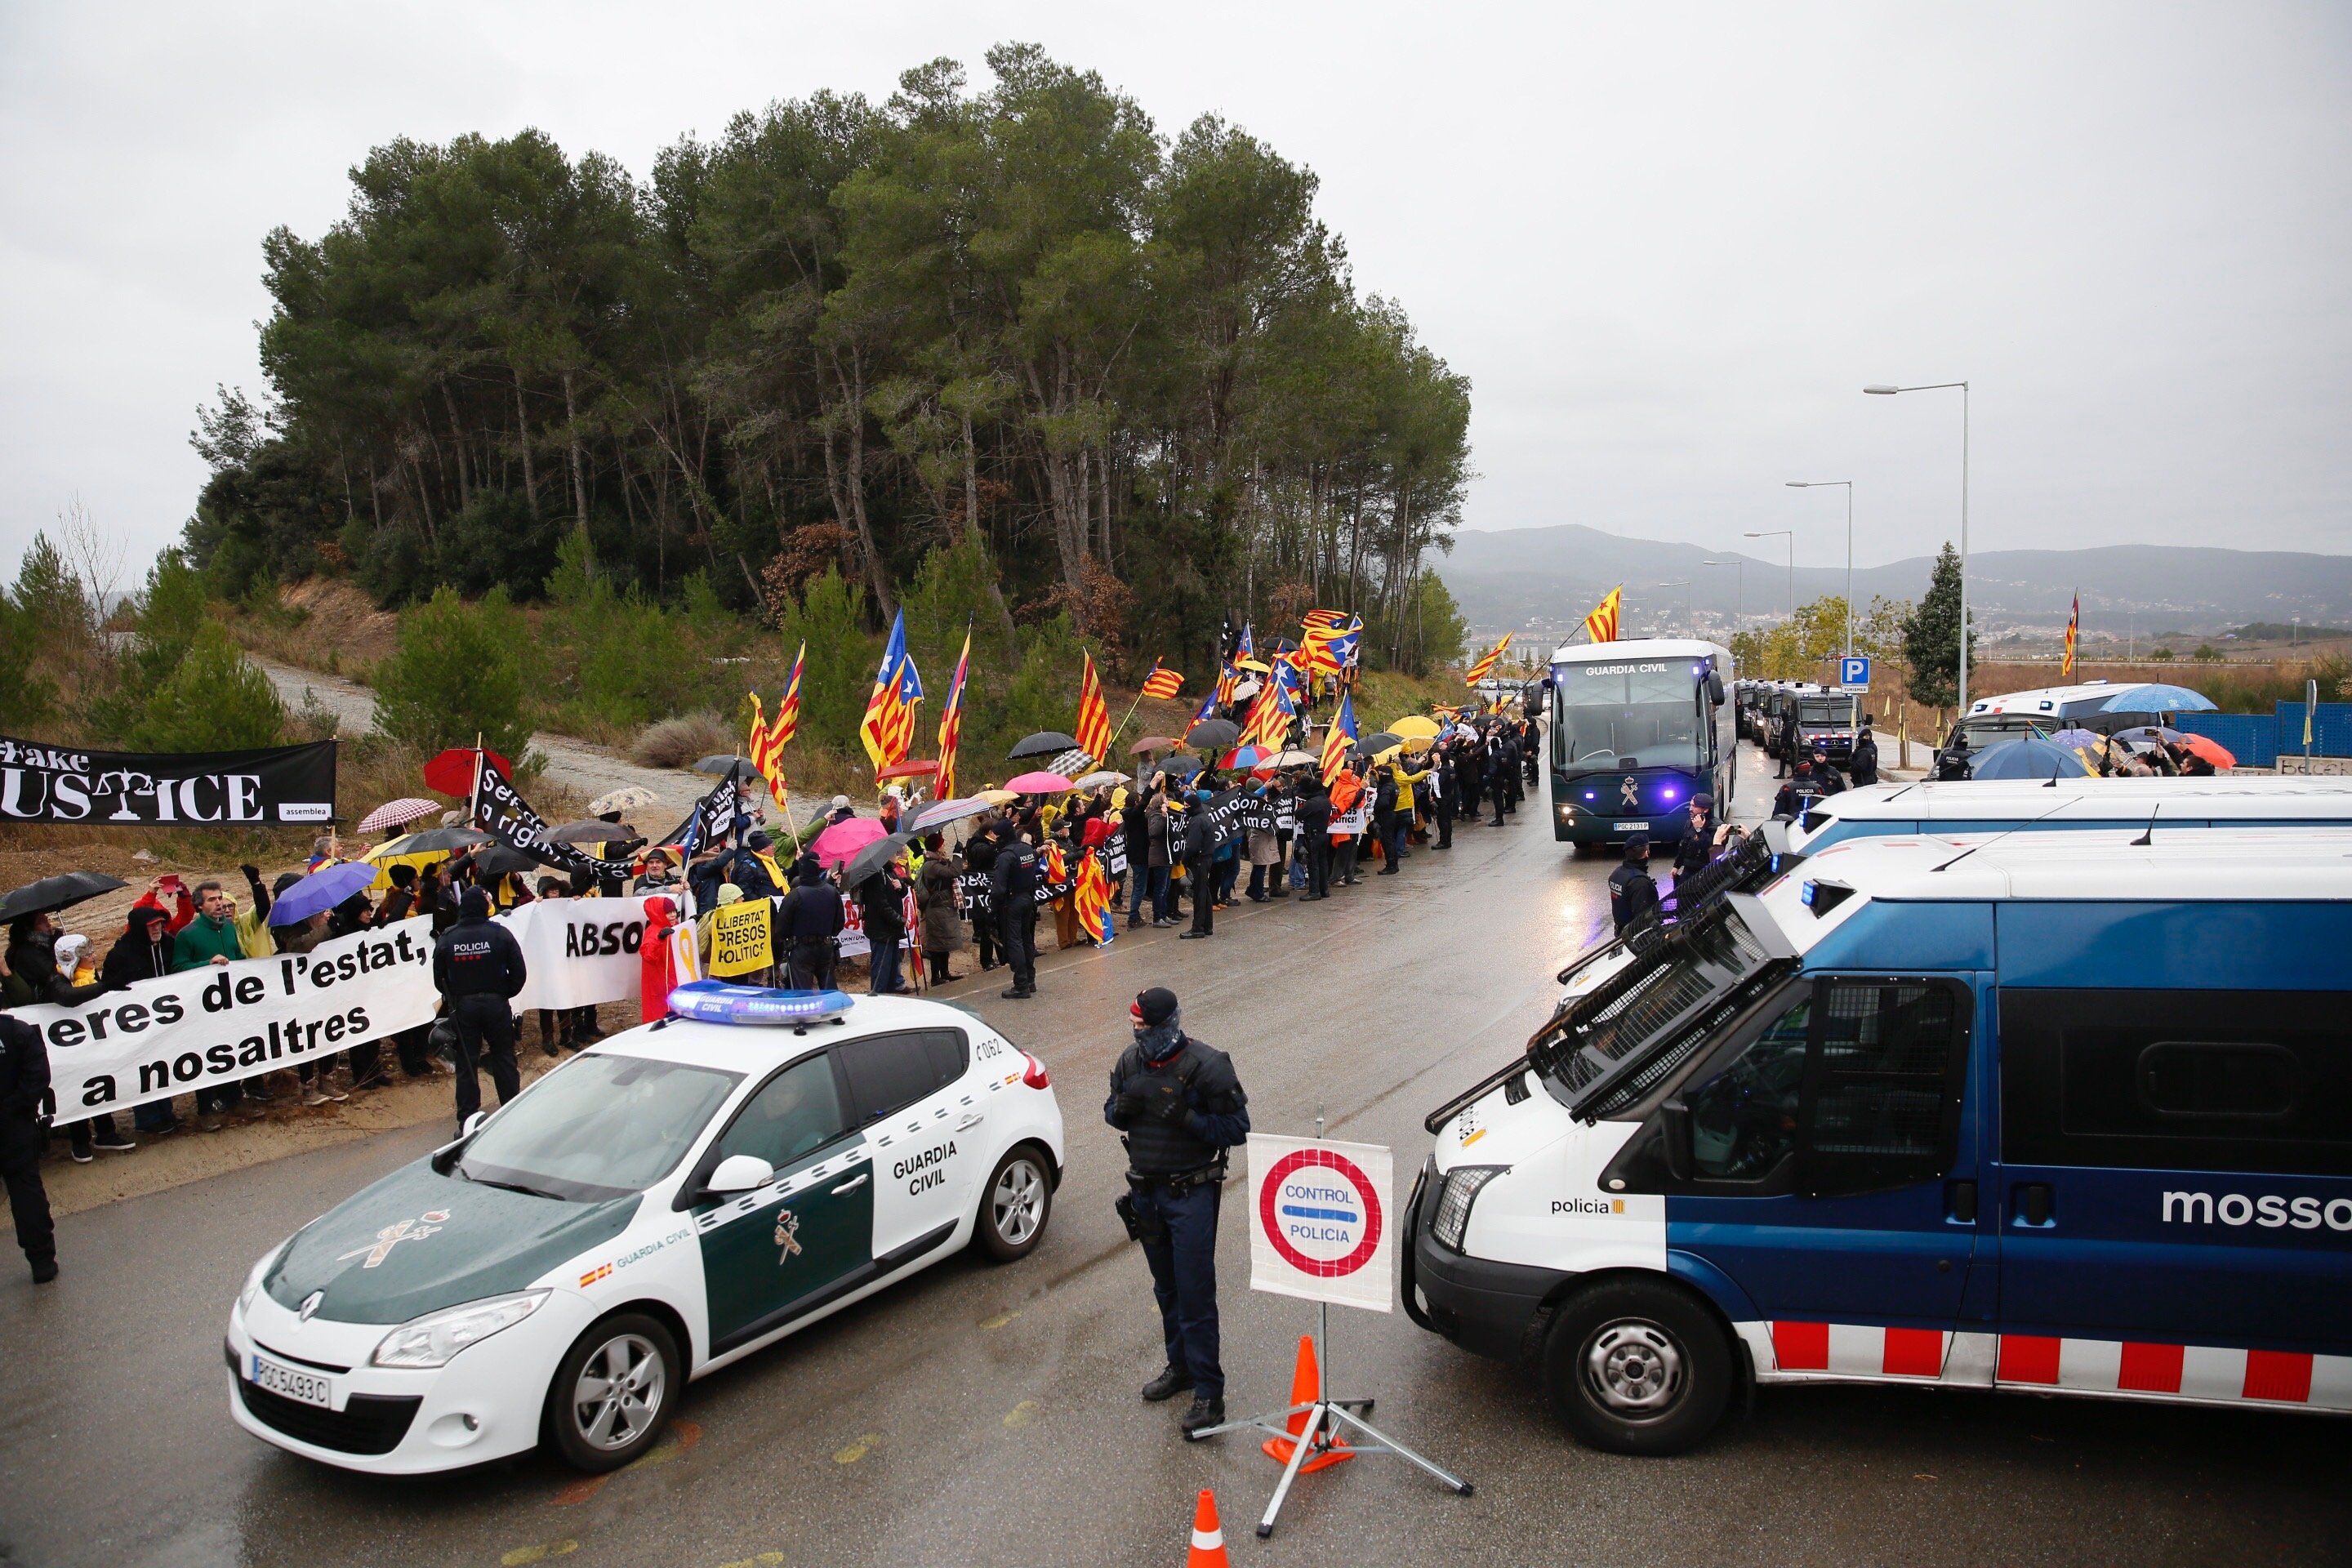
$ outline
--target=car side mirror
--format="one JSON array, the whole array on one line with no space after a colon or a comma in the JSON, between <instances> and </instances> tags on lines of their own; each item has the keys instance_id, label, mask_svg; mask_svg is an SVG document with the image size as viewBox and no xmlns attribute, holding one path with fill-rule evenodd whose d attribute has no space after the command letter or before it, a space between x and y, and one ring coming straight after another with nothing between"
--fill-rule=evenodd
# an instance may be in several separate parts
<instances>
[{"instance_id":1,"label":"car side mirror","mask_svg":"<svg viewBox=\"0 0 2352 1568\"><path fill-rule=\"evenodd\" d=\"M1662 1152L1670 1176L1678 1184L1691 1180L1691 1116L1687 1104L1678 1099L1670 1099L1660 1106L1660 1123Z\"/></svg>"},{"instance_id":2,"label":"car side mirror","mask_svg":"<svg viewBox=\"0 0 2352 1568\"><path fill-rule=\"evenodd\" d=\"M467 1118L461 1128L461 1138L469 1138L475 1134L488 1120L488 1111L477 1110Z\"/></svg>"},{"instance_id":3,"label":"car side mirror","mask_svg":"<svg viewBox=\"0 0 2352 1568\"><path fill-rule=\"evenodd\" d=\"M1719 673L1710 673L1707 679L1707 689L1712 701L1717 704L1721 704L1725 700L1725 689Z\"/></svg>"},{"instance_id":4,"label":"car side mirror","mask_svg":"<svg viewBox=\"0 0 2352 1568\"><path fill-rule=\"evenodd\" d=\"M714 1195L725 1195L749 1191L766 1184L773 1176L774 1169L770 1163L757 1156L738 1153L723 1159L705 1182L705 1193Z\"/></svg>"}]
</instances>

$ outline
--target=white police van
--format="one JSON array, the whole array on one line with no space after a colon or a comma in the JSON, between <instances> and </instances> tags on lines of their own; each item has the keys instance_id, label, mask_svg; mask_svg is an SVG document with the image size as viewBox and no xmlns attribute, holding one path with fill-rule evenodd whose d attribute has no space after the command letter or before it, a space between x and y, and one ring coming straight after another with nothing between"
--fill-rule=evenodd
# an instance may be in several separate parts
<instances>
[{"instance_id":1,"label":"white police van","mask_svg":"<svg viewBox=\"0 0 2352 1568\"><path fill-rule=\"evenodd\" d=\"M654 1443L688 1382L840 1310L972 1243L1001 1262L1026 1257L1043 1236L1064 1162L1063 1122L1044 1066L963 1009L916 999L761 990L702 981L672 994L677 1016L610 1037L552 1070L451 1144L376 1183L312 1221L255 1265L230 1314L226 1345L232 1417L253 1435L308 1458L376 1474L415 1474L478 1464L550 1443L573 1466L598 1472L629 1462Z\"/></svg>"},{"instance_id":2,"label":"white police van","mask_svg":"<svg viewBox=\"0 0 2352 1568\"><path fill-rule=\"evenodd\" d=\"M2057 836L1857 838L1812 856L1755 895L1732 892L1563 1004L1517 1070L1433 1128L1437 1142L1406 1210L1405 1305L1416 1321L1477 1352L1538 1360L1557 1410L1581 1440L1624 1452L1670 1454L1699 1442L1743 1385L1831 1381L1958 1385L2305 1411L2352 1407L2352 831L2137 833L2090 830Z\"/></svg>"},{"instance_id":3,"label":"white police van","mask_svg":"<svg viewBox=\"0 0 2352 1568\"><path fill-rule=\"evenodd\" d=\"M1974 836L2013 830L2034 832L2133 828L2161 832L2179 829L2352 827L2352 776L2231 774L2207 777L2152 777L1889 783L1815 798L1789 829L1787 847L1810 855L1856 837L1915 835Z\"/></svg>"}]
</instances>

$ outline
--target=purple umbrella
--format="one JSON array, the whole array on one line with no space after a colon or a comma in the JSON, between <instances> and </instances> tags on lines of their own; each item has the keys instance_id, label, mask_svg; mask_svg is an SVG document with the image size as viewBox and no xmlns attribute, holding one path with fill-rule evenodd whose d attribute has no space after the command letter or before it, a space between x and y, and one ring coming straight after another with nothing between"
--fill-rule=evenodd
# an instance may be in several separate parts
<instances>
[{"instance_id":1,"label":"purple umbrella","mask_svg":"<svg viewBox=\"0 0 2352 1568\"><path fill-rule=\"evenodd\" d=\"M274 901L268 921L271 926L292 925L332 908L372 885L380 873L380 868L363 861L328 866L301 879Z\"/></svg>"}]
</instances>

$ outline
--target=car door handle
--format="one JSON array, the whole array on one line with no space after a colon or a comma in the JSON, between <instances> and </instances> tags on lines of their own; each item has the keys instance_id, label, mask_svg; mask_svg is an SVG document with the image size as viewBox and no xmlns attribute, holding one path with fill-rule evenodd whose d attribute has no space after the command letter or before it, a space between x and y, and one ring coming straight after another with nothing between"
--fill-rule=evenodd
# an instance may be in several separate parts
<instances>
[{"instance_id":1,"label":"car door handle","mask_svg":"<svg viewBox=\"0 0 2352 1568\"><path fill-rule=\"evenodd\" d=\"M959 1132L968 1131L984 1121L984 1114L975 1111L967 1114L956 1126L955 1131Z\"/></svg>"},{"instance_id":2,"label":"car door handle","mask_svg":"<svg viewBox=\"0 0 2352 1568\"><path fill-rule=\"evenodd\" d=\"M832 1188L830 1193L834 1195L841 1195L850 1193L866 1184L871 1173L865 1173L845 1183Z\"/></svg>"}]
</instances>

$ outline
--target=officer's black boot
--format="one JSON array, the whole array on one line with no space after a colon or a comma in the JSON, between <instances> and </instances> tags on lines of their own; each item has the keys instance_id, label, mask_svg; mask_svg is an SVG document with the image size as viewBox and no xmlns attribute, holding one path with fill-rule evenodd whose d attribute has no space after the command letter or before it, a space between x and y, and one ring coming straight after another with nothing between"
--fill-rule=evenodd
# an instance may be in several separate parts
<instances>
[{"instance_id":1,"label":"officer's black boot","mask_svg":"<svg viewBox=\"0 0 2352 1568\"><path fill-rule=\"evenodd\" d=\"M1196 1397L1181 1420L1181 1428L1188 1436L1202 1429L1223 1424L1225 1419L1225 1406L1222 1398L1207 1398Z\"/></svg>"},{"instance_id":2,"label":"officer's black boot","mask_svg":"<svg viewBox=\"0 0 2352 1568\"><path fill-rule=\"evenodd\" d=\"M1194 1387L1194 1377L1189 1370L1171 1366L1141 1388L1141 1397L1150 1402L1160 1402Z\"/></svg>"}]
</instances>

